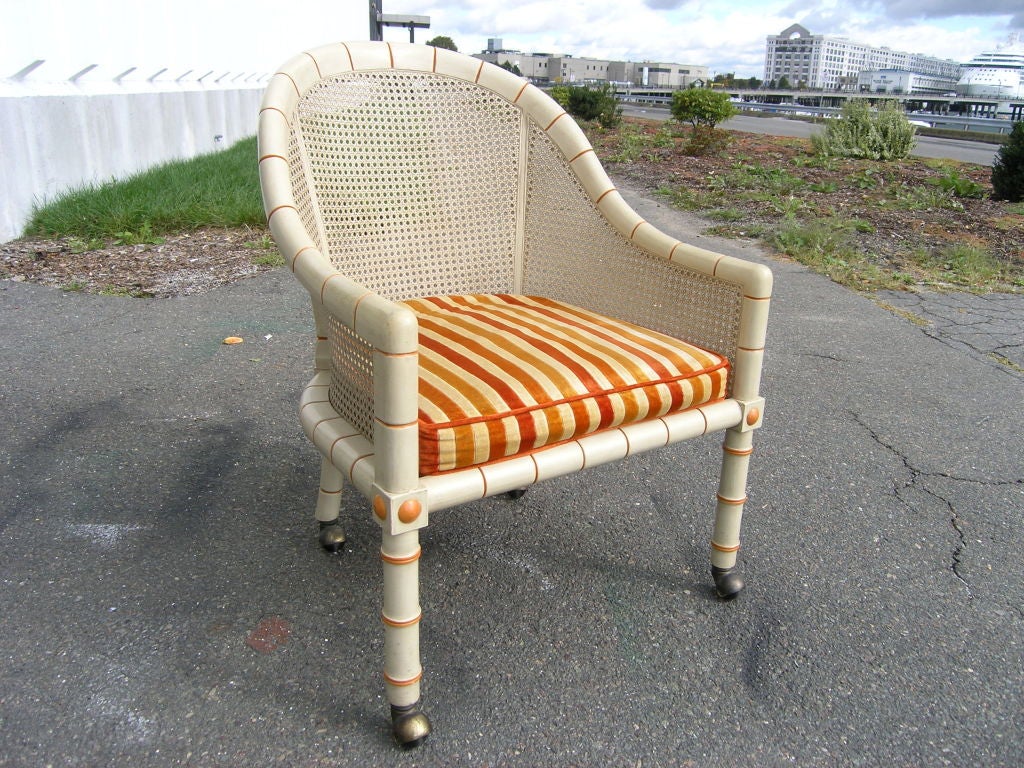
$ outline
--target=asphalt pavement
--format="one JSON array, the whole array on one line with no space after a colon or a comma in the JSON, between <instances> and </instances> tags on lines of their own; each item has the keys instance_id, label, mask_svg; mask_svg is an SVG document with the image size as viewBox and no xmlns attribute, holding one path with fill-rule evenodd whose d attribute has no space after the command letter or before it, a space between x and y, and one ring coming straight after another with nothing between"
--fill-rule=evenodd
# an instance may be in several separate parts
<instances>
[{"instance_id":1,"label":"asphalt pavement","mask_svg":"<svg viewBox=\"0 0 1024 768\"><path fill-rule=\"evenodd\" d=\"M793 263L770 259L751 246L693 235L692 219L630 194L643 216L677 237L770 263L776 276L764 382L766 424L756 437L740 562L748 588L732 603L713 598L707 559L720 439L695 441L537 486L516 502L495 498L439 513L422 537L424 696L436 731L421 749L403 754L392 745L380 674L382 645L377 529L364 502L350 493L342 504L350 541L340 557L319 550L313 520L319 461L298 425L296 401L310 373L313 337L306 296L287 270L278 270L200 295L159 301L87 295L1 281L0 498L0 766L947 766L1019 766L1024 749L1024 439L1015 414L1024 404L1020 351L1024 312L1019 296L1001 303L998 354L964 339L954 298L944 296L931 324L926 296L897 314Z\"/></svg>"}]
</instances>

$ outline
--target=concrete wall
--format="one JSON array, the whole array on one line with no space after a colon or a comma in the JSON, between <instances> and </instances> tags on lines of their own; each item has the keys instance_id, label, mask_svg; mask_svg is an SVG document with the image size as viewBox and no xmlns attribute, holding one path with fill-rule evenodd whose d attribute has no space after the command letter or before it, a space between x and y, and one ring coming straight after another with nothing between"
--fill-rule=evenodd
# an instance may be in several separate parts
<instances>
[{"instance_id":1,"label":"concrete wall","mask_svg":"<svg viewBox=\"0 0 1024 768\"><path fill-rule=\"evenodd\" d=\"M0 243L21 235L34 202L53 199L58 193L91 183L123 178L159 163L224 149L240 139L253 135L266 77L241 82L221 77L219 82L141 80L82 83L68 81L52 83L13 79L0 81Z\"/></svg>"}]
</instances>

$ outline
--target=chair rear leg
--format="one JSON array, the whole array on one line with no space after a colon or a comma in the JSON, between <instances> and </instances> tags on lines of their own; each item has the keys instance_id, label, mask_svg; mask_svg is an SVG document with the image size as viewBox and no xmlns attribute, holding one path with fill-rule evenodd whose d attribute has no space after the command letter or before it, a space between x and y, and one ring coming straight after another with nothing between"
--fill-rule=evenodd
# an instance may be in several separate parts
<instances>
[{"instance_id":1,"label":"chair rear leg","mask_svg":"<svg viewBox=\"0 0 1024 768\"><path fill-rule=\"evenodd\" d=\"M337 552L343 548L346 538L339 518L340 514L341 494L343 481L342 474L326 457L322 459L320 486L316 507L316 519L319 523L319 542L324 549L331 552Z\"/></svg>"},{"instance_id":2,"label":"chair rear leg","mask_svg":"<svg viewBox=\"0 0 1024 768\"><path fill-rule=\"evenodd\" d=\"M419 625L422 615L419 603L419 582L418 563L421 551L418 530L392 535L384 530L381 551L384 587L382 619L385 626L385 654L384 677L391 710L393 734L400 745L407 749L420 745L432 731L430 721L420 708L420 682L422 675L419 647Z\"/></svg>"},{"instance_id":3,"label":"chair rear leg","mask_svg":"<svg viewBox=\"0 0 1024 768\"><path fill-rule=\"evenodd\" d=\"M732 599L743 589L743 582L736 570L737 553L740 547L740 530L744 504L746 500L746 486L753 432L731 429L726 432L723 447L723 458L711 546L711 569L717 594L724 599Z\"/></svg>"}]
</instances>

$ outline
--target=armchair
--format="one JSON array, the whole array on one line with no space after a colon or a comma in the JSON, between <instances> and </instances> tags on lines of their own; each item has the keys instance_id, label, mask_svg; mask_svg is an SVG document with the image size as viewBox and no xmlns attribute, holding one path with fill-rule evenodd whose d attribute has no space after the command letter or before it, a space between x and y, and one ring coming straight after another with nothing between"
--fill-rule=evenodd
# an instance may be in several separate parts
<instances>
[{"instance_id":1,"label":"armchair","mask_svg":"<svg viewBox=\"0 0 1024 768\"><path fill-rule=\"evenodd\" d=\"M339 512L343 484L361 494L382 532L384 677L396 740L406 748L421 743L431 729L420 703L419 530L446 508L488 496L520 493L534 483L712 432L724 431L724 451L710 551L712 577L719 596L729 599L743 587L735 568L753 432L764 416L759 387L772 275L767 268L681 243L640 218L617 193L583 133L561 107L536 87L496 66L449 51L411 44L360 42L314 48L285 63L266 89L259 120L259 165L265 208L273 237L291 269L310 294L317 335L314 374L299 402L303 429L323 457L316 513L322 546L335 551L345 543Z\"/></svg>"}]
</instances>

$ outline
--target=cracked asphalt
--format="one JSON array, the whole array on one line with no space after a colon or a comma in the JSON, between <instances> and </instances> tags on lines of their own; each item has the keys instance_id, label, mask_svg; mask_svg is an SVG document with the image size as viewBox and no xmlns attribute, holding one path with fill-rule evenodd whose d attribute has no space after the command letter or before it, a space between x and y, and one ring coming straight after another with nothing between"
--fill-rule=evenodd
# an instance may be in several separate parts
<instances>
[{"instance_id":1,"label":"cracked asphalt","mask_svg":"<svg viewBox=\"0 0 1024 768\"><path fill-rule=\"evenodd\" d=\"M691 218L626 191L643 217L680 238L770 263L776 275L764 384L768 410L755 444L740 562L748 588L729 604L713 598L706 556L721 443L703 439L535 487L522 500L491 499L439 513L422 537L424 696L436 732L422 749L402 754L391 744L380 675L379 564L376 530L365 504L351 494L342 502L350 541L340 557L319 550L313 520L319 460L299 429L295 403L311 367L312 335L307 300L289 273L278 270L198 296L153 301L73 294L38 286L0 281L2 391L0 462L0 766L794 766L1019 766L1024 748L1024 443L1015 414L1024 402L1021 351L1021 297L886 295L879 300L904 311L902 317L790 262L772 260L742 244L695 236Z\"/></svg>"}]
</instances>

